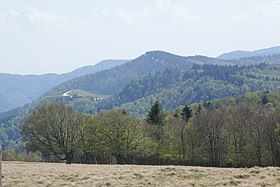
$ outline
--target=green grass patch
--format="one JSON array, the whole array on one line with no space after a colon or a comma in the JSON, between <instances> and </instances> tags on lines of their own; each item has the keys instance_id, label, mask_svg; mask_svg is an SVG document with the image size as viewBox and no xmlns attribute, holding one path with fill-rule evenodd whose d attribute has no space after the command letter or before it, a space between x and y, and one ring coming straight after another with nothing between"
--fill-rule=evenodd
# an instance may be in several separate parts
<instances>
[{"instance_id":1,"label":"green grass patch","mask_svg":"<svg viewBox=\"0 0 280 187\"><path fill-rule=\"evenodd\" d=\"M186 179L193 180L200 180L207 176L208 175L206 175L202 173L197 173L190 175L186 176Z\"/></svg>"}]
</instances>

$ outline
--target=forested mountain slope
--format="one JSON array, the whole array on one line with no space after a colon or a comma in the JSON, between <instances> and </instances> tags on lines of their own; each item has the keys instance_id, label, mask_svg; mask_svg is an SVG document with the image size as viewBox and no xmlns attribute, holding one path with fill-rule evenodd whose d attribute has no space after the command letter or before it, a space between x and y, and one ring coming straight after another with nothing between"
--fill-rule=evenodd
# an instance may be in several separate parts
<instances>
[{"instance_id":1,"label":"forested mountain slope","mask_svg":"<svg viewBox=\"0 0 280 187\"><path fill-rule=\"evenodd\" d=\"M72 106L84 113L95 113L101 110L105 110L117 107L123 107L127 109L136 116L144 114L155 100L160 100L165 108L169 110L176 108L180 105L226 97L233 95L240 95L251 92L274 91L280 91L280 65L275 64L273 65L262 63L263 64L244 66L224 66L208 64L202 65L198 65L194 64L192 68L177 68L167 69L161 72L151 73L147 75L133 79L122 88L110 96L101 94L102 100L98 100L98 101L91 97L83 97L68 99L61 97L62 92L60 93L54 92L51 94L41 97L40 102L44 103L51 102L63 102Z\"/></svg>"},{"instance_id":2,"label":"forested mountain slope","mask_svg":"<svg viewBox=\"0 0 280 187\"><path fill-rule=\"evenodd\" d=\"M182 105L198 102L227 97L233 95L240 95L251 92L280 92L280 65L259 64L259 65L244 66L240 67L236 66L196 65L190 70L178 70L176 69L148 76L142 79L131 81L126 87L116 94L102 101L97 104L97 110L107 109L115 107L123 107L133 114L138 115L144 115L146 111L150 108L151 104L157 100L161 101L164 107L168 110L170 110ZM170 75L168 78L165 76Z\"/></svg>"},{"instance_id":3,"label":"forested mountain slope","mask_svg":"<svg viewBox=\"0 0 280 187\"><path fill-rule=\"evenodd\" d=\"M101 71L93 74L87 74L91 68L96 68L100 70L109 66L107 61L103 61L93 67L86 67L73 71L76 75L83 73L88 75L81 76L65 82L48 91L31 105L36 106L40 103L53 102L63 102L70 103L78 108L83 112L90 111L92 113L96 112L95 104L95 100L92 104L90 97L71 100L60 97L64 93L73 90L80 90L105 96L116 93L128 83L132 80L148 75L151 73L161 72L167 69L177 68L178 69L190 69L194 63L199 64L229 64L230 62L202 56L184 57L161 51L151 51L153 52L148 52L133 60L127 63L123 63L126 61L120 61L122 64L108 70ZM0 115L0 120L6 118L14 116L19 113L20 109L15 109L1 114ZM70 77L70 74L66 74L67 77ZM113 61L117 63L119 61ZM82 108L81 105L85 105Z\"/></svg>"},{"instance_id":4,"label":"forested mountain slope","mask_svg":"<svg viewBox=\"0 0 280 187\"><path fill-rule=\"evenodd\" d=\"M141 77L143 77L151 73L162 72L167 69L174 69L172 68L182 69L191 68L193 64L200 64L233 65L251 65L264 63L271 64L280 64L280 55L253 57L248 57L239 59L231 60L226 60L226 61L208 57L202 56L198 56L184 57L175 55L161 51L152 51L145 54L127 63L108 70L89 75L82 76L65 82L51 90L46 94L61 93L66 92L70 90L77 89L84 90L89 92L98 93L104 95L109 95L113 94L121 89L128 83L132 80Z\"/></svg>"},{"instance_id":5,"label":"forested mountain slope","mask_svg":"<svg viewBox=\"0 0 280 187\"><path fill-rule=\"evenodd\" d=\"M145 76L151 73L161 72L167 69L177 68L180 69L191 68L193 64L229 64L230 62L219 60L214 58L210 58L202 56L186 57L179 56L164 52L160 51L154 51L152 52L148 52L133 60L127 63L105 71L99 72L95 74L87 75L68 81L58 86L51 90L48 94L55 92L63 93L64 92L75 89L78 89L90 92L103 94L108 95L112 94L124 87L128 82L136 78Z\"/></svg>"},{"instance_id":6,"label":"forested mountain slope","mask_svg":"<svg viewBox=\"0 0 280 187\"><path fill-rule=\"evenodd\" d=\"M143 114L156 99L161 100L164 106L168 110L173 109L180 105L209 100L235 95L240 95L246 93L258 91L280 91L280 70L279 65L262 64L246 66L224 66L207 64L205 65L196 65L195 63L191 69L188 63L186 68L182 67L187 63L183 63L183 65L162 71L146 74L136 77L130 81L126 84L120 81L115 81L120 79L121 74L111 76L112 72L125 71L121 68L125 65L116 67L110 70L101 72L81 78L85 78L89 76L96 78L100 78L101 82L112 78L112 81L107 81L105 88L109 89L114 85L125 85L121 88L113 92L111 96L97 93L98 97L89 96L75 97L71 98L63 97L63 94L74 89L73 84L66 83L71 87L64 91L51 91L43 96L36 102L31 105L34 107L42 103L57 102L62 102L72 106L81 112L86 113L95 113L99 111L121 106L127 108L136 115ZM88 82L79 84L77 83L78 87L85 85L85 89L77 89L83 92L89 92L88 95L93 94L89 88L103 89L96 86L103 84L96 82L92 83ZM0 114L0 120L6 118L11 117L18 114L20 110L14 110L12 111ZM105 78L102 80L102 72ZM85 79L90 82L93 79ZM77 82L77 79L72 80ZM62 88L59 85L58 89Z\"/></svg>"},{"instance_id":7,"label":"forested mountain slope","mask_svg":"<svg viewBox=\"0 0 280 187\"><path fill-rule=\"evenodd\" d=\"M77 69L72 72L58 75L59 74L31 75L22 75L0 74L0 113L33 101L48 90L48 94L61 93L76 89L82 90L95 93L99 93L103 95L111 95L123 88L127 83L134 79L148 75L150 73L161 72L165 70L174 68L181 69L190 68L194 64L217 64L222 65L224 64L231 65L235 64L240 65L246 65L263 63L274 64L280 64L280 55L260 56L247 57L245 58L230 60L223 60L201 56L184 57L175 55L161 51L152 51L145 54L126 64L127 60L105 60L94 66L88 66ZM63 83L50 91L49 89L61 83ZM278 48L273 48L275 52ZM103 72L95 73L99 71Z\"/></svg>"},{"instance_id":8,"label":"forested mountain slope","mask_svg":"<svg viewBox=\"0 0 280 187\"><path fill-rule=\"evenodd\" d=\"M123 64L127 62L127 60L105 60L93 66L87 66L80 68L68 73L62 74L56 74L34 75L24 75L4 74L0 74L0 112L4 112L31 102L35 100L49 89L65 81L87 74L93 73L104 70Z\"/></svg>"},{"instance_id":9,"label":"forested mountain slope","mask_svg":"<svg viewBox=\"0 0 280 187\"><path fill-rule=\"evenodd\" d=\"M144 117L147 113L154 102L158 99L167 110L172 110L182 105L200 102L205 102L234 95L237 96L251 92L280 92L280 65L275 64L259 63L263 61L267 62L271 58L263 58L255 60L257 65L242 66L234 65L216 65L219 64L236 64L232 61L222 61L210 58L200 56L192 57L182 57L158 51L155 52L149 52L132 61L114 68L90 75L80 77L64 83L40 97L37 101L23 107L4 113L0 114L0 121L3 141L8 145L12 145L20 138L19 131L20 121L34 108L42 104L53 102L61 102L71 106L83 113L95 114L97 112L117 107L123 108L128 112L139 117Z\"/></svg>"}]
</instances>

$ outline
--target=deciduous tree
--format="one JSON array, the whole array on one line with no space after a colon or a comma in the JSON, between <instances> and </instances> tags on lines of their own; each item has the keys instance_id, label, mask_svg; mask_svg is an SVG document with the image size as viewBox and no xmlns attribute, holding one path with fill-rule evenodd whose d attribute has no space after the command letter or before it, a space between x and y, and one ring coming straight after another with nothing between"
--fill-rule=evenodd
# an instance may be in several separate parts
<instances>
[{"instance_id":1,"label":"deciduous tree","mask_svg":"<svg viewBox=\"0 0 280 187\"><path fill-rule=\"evenodd\" d=\"M136 155L141 152L140 147L145 143L145 139L142 135L142 131L139 123L140 121L134 118L128 114L123 110L113 110L100 113L88 119L85 126L85 138L87 143L93 145L91 152L92 151L98 154L107 154L111 155L115 157L118 163L126 163L131 157Z\"/></svg>"},{"instance_id":2,"label":"deciduous tree","mask_svg":"<svg viewBox=\"0 0 280 187\"><path fill-rule=\"evenodd\" d=\"M55 156L61 160L66 160L67 165L72 163L74 154L78 149L79 142L81 137L81 132L83 120L83 116L72 108L71 107L56 103L53 103L41 106L34 110L32 112L29 116L24 119L21 131L22 135L28 149L35 151L39 151L42 153L47 153Z\"/></svg>"}]
</instances>

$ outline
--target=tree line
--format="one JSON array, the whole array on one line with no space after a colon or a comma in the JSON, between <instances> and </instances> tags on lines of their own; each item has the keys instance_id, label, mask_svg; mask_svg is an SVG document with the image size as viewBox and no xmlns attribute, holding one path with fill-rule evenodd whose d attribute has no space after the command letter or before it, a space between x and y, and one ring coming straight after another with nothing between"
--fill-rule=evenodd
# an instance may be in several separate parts
<instances>
[{"instance_id":1,"label":"tree line","mask_svg":"<svg viewBox=\"0 0 280 187\"><path fill-rule=\"evenodd\" d=\"M228 167L273 166L280 166L280 118L279 111L269 111L259 106L254 106L247 103L243 103L218 109L201 105L186 106L181 110L166 113L158 100L152 106L145 119L137 119L121 109L115 109L101 112L94 115L87 115L79 113L72 108L58 103L53 103L41 106L24 119L21 129L22 136L28 151L39 151L44 161L57 161L66 160L67 165L73 162L83 163L116 164L157 164L194 165Z\"/></svg>"}]
</instances>

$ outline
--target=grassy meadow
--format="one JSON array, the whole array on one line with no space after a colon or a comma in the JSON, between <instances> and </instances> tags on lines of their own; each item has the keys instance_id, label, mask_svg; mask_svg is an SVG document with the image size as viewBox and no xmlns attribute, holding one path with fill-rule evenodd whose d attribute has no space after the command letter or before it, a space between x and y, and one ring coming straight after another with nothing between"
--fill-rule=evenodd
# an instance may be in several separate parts
<instances>
[{"instance_id":1,"label":"grassy meadow","mask_svg":"<svg viewBox=\"0 0 280 187\"><path fill-rule=\"evenodd\" d=\"M153 166L131 165L90 165L74 164L68 165L60 163L39 163L17 162L3 162L3 186L8 187L21 186L19 187L62 186L80 186L84 187L97 186L177 186L197 186L201 187L224 186L243 186L249 187L280 186L280 168L274 167L270 167L262 168L258 167L250 168L241 168L237 169L231 168L214 168L200 167L178 166Z\"/></svg>"}]
</instances>

